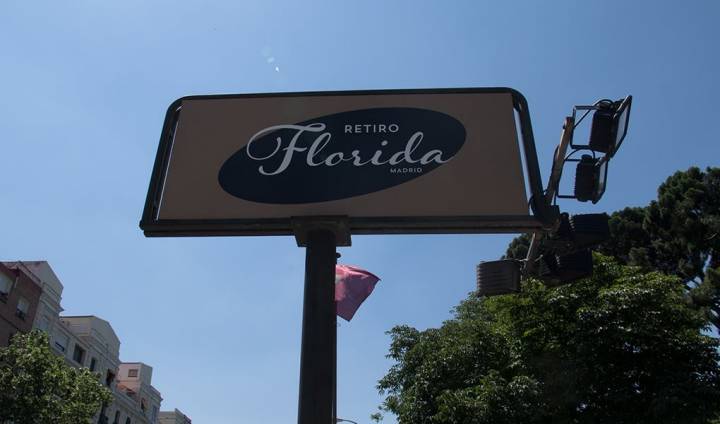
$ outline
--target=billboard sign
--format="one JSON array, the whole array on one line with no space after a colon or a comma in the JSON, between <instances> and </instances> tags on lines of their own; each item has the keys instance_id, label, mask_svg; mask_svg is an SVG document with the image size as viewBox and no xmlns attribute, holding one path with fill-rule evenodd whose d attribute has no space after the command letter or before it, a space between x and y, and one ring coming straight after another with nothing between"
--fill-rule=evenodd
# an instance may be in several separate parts
<instances>
[{"instance_id":1,"label":"billboard sign","mask_svg":"<svg viewBox=\"0 0 720 424\"><path fill-rule=\"evenodd\" d=\"M301 217L346 217L352 234L415 233L454 233L528 231L541 225L529 206L529 198L543 197L526 101L518 92L510 89L475 89L399 90L199 96L183 97L172 104L167 113L140 228L149 236L208 235L292 235L292 220Z\"/></svg>"}]
</instances>

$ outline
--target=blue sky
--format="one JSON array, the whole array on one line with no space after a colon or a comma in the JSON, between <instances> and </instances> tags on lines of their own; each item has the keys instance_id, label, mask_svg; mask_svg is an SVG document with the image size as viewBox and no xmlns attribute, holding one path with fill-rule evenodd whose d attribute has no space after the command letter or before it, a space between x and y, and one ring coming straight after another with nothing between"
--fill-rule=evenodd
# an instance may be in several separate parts
<instances>
[{"instance_id":1,"label":"blue sky","mask_svg":"<svg viewBox=\"0 0 720 424\"><path fill-rule=\"evenodd\" d=\"M165 108L177 97L194 94L397 88L509 86L520 90L528 100L544 179L565 117L574 105L634 94L629 136L611 165L607 193L599 204L560 203L567 212L610 211L630 205L646 205L667 175L690 166L717 166L720 155L715 101L720 95L718 53L720 3L710 0L681 3L665 1L543 2L425 1L152 1L48 1L6 0L0 4L0 259L48 260L65 285L63 304L68 314L95 314L110 321L122 341L121 359L146 362L154 367L154 384L164 395L163 409L179 408L200 424L291 422L296 421L304 253L290 237L145 239L138 226ZM342 248L343 262L365 267L383 279L353 320L339 327L339 416L366 423L381 400L374 385L388 368L386 330L403 323L422 328L438 326L474 286L474 264L500 257L512 235L469 236L355 236L352 248Z\"/></svg>"}]
</instances>

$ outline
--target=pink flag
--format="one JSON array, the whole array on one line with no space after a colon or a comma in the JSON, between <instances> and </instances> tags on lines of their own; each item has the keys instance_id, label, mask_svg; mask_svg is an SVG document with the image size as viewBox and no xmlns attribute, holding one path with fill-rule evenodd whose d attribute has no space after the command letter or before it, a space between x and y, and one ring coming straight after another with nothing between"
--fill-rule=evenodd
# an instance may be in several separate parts
<instances>
[{"instance_id":1,"label":"pink flag","mask_svg":"<svg viewBox=\"0 0 720 424\"><path fill-rule=\"evenodd\" d=\"M336 265L336 275L335 298L337 311L337 315L348 321L350 321L362 303L372 292L376 284L380 279L373 274L367 271L353 266L345 265Z\"/></svg>"}]
</instances>

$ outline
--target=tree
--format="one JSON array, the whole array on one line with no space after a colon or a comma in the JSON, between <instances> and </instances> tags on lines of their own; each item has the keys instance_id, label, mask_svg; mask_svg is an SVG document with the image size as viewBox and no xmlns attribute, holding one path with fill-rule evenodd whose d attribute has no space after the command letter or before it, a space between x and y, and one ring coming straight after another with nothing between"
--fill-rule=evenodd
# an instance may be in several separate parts
<instances>
[{"instance_id":1,"label":"tree","mask_svg":"<svg viewBox=\"0 0 720 424\"><path fill-rule=\"evenodd\" d=\"M98 375L92 373L86 368L74 368L67 365L62 358L52 353L47 335L40 331L34 330L27 334L16 334L8 348L0 348L0 422L10 421L16 424L38 424L42 423L67 424L89 423L91 419L100 408L112 400L112 395L98 380Z\"/></svg>"},{"instance_id":2,"label":"tree","mask_svg":"<svg viewBox=\"0 0 720 424\"><path fill-rule=\"evenodd\" d=\"M421 331L403 325L392 329L389 356L396 362L379 382L378 389L387 396L380 409L397 415L401 423L495 423L516 422L539 423L720 423L720 374L718 340L708 335L711 323L720 328L720 168L691 169L671 175L658 189L658 199L647 206L622 209L610 216L611 238L596 250L594 276L566 286L549 289L536 279L524 281L522 294L479 299L471 296L455 309L455 317L438 328ZM523 235L512 241L505 256L524 260L531 237Z\"/></svg>"},{"instance_id":3,"label":"tree","mask_svg":"<svg viewBox=\"0 0 720 424\"><path fill-rule=\"evenodd\" d=\"M421 331L405 326L394 327L389 333L393 337L388 356L396 362L377 386L387 396L381 408L397 415L400 423L424 424L451 423L707 423L720 407L720 374L718 340L702 333L707 325L706 316L684 300L684 290L675 277L621 265L609 258L597 254L594 276L568 286L548 288L536 280L526 281L521 294L491 298L469 298L456 308L454 317L439 328Z\"/></svg>"},{"instance_id":4,"label":"tree","mask_svg":"<svg viewBox=\"0 0 720 424\"><path fill-rule=\"evenodd\" d=\"M646 208L628 208L614 214L611 219L612 239L602 247L601 251L620 258L626 263L655 269L681 277L685 281L697 279L698 284L704 276L705 268L720 268L720 168L708 168L705 173L694 166L686 171L677 172L666 180L658 189L658 200L651 202Z\"/></svg>"}]
</instances>

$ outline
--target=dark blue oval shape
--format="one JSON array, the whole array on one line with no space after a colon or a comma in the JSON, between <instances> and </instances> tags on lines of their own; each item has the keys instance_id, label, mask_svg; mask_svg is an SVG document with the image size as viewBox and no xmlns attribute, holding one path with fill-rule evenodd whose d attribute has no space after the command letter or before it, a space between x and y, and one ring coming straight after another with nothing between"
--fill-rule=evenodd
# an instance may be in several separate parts
<instances>
[{"instance_id":1,"label":"dark blue oval shape","mask_svg":"<svg viewBox=\"0 0 720 424\"><path fill-rule=\"evenodd\" d=\"M224 190L235 197L259 203L292 204L337 200L375 192L404 183L432 171L448 161L458 153L465 141L466 133L464 126L455 118L440 112L416 108L374 108L337 113L309 120L296 124L280 125L261 130L240 150L231 156L221 167L218 177L219 183Z\"/></svg>"}]
</instances>

